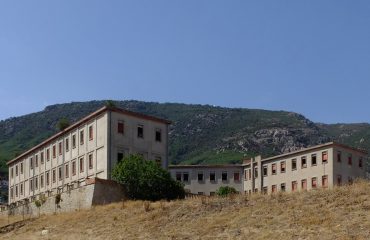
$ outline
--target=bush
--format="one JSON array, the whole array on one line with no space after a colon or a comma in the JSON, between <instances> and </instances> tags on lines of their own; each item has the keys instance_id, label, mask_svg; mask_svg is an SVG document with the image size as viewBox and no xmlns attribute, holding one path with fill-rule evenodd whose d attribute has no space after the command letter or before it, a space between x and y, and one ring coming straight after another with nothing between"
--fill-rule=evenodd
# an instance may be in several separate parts
<instances>
[{"instance_id":1,"label":"bush","mask_svg":"<svg viewBox=\"0 0 370 240\"><path fill-rule=\"evenodd\" d=\"M222 186L217 190L216 194L219 196L220 196L224 197L232 194L236 194L237 192L235 188L233 187L226 186Z\"/></svg>"},{"instance_id":2,"label":"bush","mask_svg":"<svg viewBox=\"0 0 370 240\"><path fill-rule=\"evenodd\" d=\"M169 172L163 169L153 161L146 161L141 156L135 155L130 155L119 162L114 168L112 172L112 178L116 181L124 185L127 196L131 199L154 201L164 199L170 200L175 199L181 199L185 197L185 192L182 184L171 177Z\"/></svg>"},{"instance_id":3,"label":"bush","mask_svg":"<svg viewBox=\"0 0 370 240\"><path fill-rule=\"evenodd\" d=\"M59 120L57 124L57 128L59 131L63 131L65 129L70 126L70 123L68 119L67 118L63 118Z\"/></svg>"}]
</instances>

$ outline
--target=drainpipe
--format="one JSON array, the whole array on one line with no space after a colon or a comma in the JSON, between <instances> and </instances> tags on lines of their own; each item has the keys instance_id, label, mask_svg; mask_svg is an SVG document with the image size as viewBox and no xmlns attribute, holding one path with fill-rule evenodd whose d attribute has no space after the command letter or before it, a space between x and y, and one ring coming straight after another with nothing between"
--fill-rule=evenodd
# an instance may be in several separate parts
<instances>
[{"instance_id":1,"label":"drainpipe","mask_svg":"<svg viewBox=\"0 0 370 240\"><path fill-rule=\"evenodd\" d=\"M111 111L109 108L107 112L108 122L108 127L107 132L108 130L107 149L107 179L111 179L111 164L112 166L111 160L112 162L111 155L112 148L111 143Z\"/></svg>"}]
</instances>

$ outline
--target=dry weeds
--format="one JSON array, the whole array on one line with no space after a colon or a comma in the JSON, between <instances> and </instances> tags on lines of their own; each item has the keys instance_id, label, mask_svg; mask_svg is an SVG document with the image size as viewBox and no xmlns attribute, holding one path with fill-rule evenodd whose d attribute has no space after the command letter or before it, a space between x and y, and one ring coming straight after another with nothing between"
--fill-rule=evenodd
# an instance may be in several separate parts
<instances>
[{"instance_id":1,"label":"dry weeds","mask_svg":"<svg viewBox=\"0 0 370 240\"><path fill-rule=\"evenodd\" d=\"M168 202L162 201L150 203L139 201L129 201L103 206L99 206L92 209L54 215L43 216L28 223L24 226L5 234L0 234L0 239L143 239L302 239L370 239L370 183L363 181L350 186L346 186L333 189L287 194L281 193L274 195L235 196L228 198L211 197ZM50 232L47 236L41 236L41 230L46 229ZM8 219L0 219L0 224L6 224Z\"/></svg>"}]
</instances>

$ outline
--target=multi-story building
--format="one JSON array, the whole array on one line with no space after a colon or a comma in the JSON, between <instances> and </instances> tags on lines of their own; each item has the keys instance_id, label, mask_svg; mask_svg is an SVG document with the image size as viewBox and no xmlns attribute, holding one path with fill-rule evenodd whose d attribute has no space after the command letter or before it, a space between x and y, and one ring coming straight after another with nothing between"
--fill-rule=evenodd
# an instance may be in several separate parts
<instances>
[{"instance_id":1,"label":"multi-story building","mask_svg":"<svg viewBox=\"0 0 370 240\"><path fill-rule=\"evenodd\" d=\"M168 127L170 122L166 120L129 111L113 107L103 107L62 131L56 134L7 163L9 168L9 204L26 199L33 198L42 193L48 194L62 190L72 186L83 186L86 179L95 177L103 179L110 179L111 172L116 163L129 154L141 154L145 159L155 161L165 169L168 165Z\"/></svg>"},{"instance_id":2,"label":"multi-story building","mask_svg":"<svg viewBox=\"0 0 370 240\"><path fill-rule=\"evenodd\" d=\"M238 181L233 185L238 191L247 193L256 192L270 193L280 191L291 191L308 190L318 188L325 188L350 183L357 178L366 178L366 168L367 152L337 143L332 142L320 145L285 154L263 159L259 156L244 161L242 165L228 165L224 167L219 167L217 172L226 172L232 169L231 176L233 172L244 172L243 176L239 176L243 184L239 186ZM185 185L185 188L193 194L203 193L208 195L213 192L219 187L224 185L228 185L229 182L218 181L212 183L210 174L213 170L213 166L201 165L193 166L170 166L171 175L180 181L180 174L188 176L187 179L181 178ZM198 172L204 173L203 177L205 181L197 181L197 176Z\"/></svg>"}]
</instances>

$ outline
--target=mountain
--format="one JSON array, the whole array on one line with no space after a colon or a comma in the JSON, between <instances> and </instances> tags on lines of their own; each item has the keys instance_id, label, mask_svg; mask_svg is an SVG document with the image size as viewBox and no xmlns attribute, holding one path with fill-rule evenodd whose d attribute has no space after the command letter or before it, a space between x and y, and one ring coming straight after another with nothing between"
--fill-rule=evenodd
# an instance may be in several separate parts
<instances>
[{"instance_id":1,"label":"mountain","mask_svg":"<svg viewBox=\"0 0 370 240\"><path fill-rule=\"evenodd\" d=\"M242 158L260 154L264 156L271 156L334 140L367 150L370 149L370 124L321 124L312 122L300 114L284 111L271 111L254 109L228 108L205 105L195 105L171 103L161 103L134 101L114 101L118 107L171 120L173 123L170 128L170 160L172 164L186 163L191 164L220 163L233 163L240 162ZM2 172L6 172L6 162L27 149L41 142L48 137L57 132L56 125L59 119L65 117L73 123L104 105L107 101L91 101L89 102L75 102L48 106L42 111L19 117L15 117L0 121L0 168Z\"/></svg>"}]
</instances>

